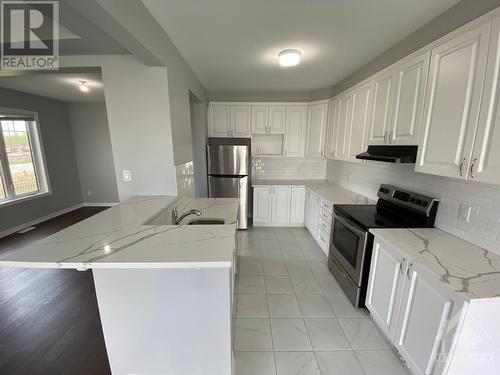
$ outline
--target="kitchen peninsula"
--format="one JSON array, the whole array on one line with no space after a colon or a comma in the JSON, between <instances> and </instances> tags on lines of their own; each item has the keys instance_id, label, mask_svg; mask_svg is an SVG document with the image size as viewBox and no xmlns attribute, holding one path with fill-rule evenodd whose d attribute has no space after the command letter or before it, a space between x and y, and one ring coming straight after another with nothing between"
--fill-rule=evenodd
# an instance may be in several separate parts
<instances>
[{"instance_id":1,"label":"kitchen peninsula","mask_svg":"<svg viewBox=\"0 0 500 375\"><path fill-rule=\"evenodd\" d=\"M231 374L231 321L234 279L236 219L238 211L238 199L214 198L138 197L128 202L122 203L15 252L0 260L0 267L58 268L76 269L82 271L92 269L101 320L111 369L114 374L143 373L191 374ZM201 216L188 216L177 225L172 225L170 220L172 207L177 207L180 214L192 209L201 210ZM188 225L195 219L224 219L223 225Z\"/></svg>"}]
</instances>

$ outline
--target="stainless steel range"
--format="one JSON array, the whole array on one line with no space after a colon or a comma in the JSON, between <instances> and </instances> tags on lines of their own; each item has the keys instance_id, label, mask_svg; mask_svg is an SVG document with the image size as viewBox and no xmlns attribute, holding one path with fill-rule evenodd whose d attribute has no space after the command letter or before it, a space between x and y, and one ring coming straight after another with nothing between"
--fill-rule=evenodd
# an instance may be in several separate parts
<instances>
[{"instance_id":1,"label":"stainless steel range","mask_svg":"<svg viewBox=\"0 0 500 375\"><path fill-rule=\"evenodd\" d=\"M433 227L438 207L438 200L389 185L382 184L379 189L378 194L379 198L376 205L333 205L334 214L333 218L331 239L329 249L329 268L353 304L358 307L364 306L373 242L373 235L369 232L369 228L404 228Z\"/></svg>"}]
</instances>

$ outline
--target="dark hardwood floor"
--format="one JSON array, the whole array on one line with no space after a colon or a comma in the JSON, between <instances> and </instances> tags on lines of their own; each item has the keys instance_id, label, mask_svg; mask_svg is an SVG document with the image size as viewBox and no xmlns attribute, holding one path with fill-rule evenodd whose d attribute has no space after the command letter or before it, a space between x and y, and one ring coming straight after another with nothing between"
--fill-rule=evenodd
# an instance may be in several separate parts
<instances>
[{"instance_id":1,"label":"dark hardwood floor","mask_svg":"<svg viewBox=\"0 0 500 375\"><path fill-rule=\"evenodd\" d=\"M0 374L109 374L110 370L104 343L91 271L81 272L73 270L5 268L0 267ZM84 207L37 225L35 230L22 234L13 234L0 240L0 257L28 244L56 232L95 214L106 208Z\"/></svg>"}]
</instances>

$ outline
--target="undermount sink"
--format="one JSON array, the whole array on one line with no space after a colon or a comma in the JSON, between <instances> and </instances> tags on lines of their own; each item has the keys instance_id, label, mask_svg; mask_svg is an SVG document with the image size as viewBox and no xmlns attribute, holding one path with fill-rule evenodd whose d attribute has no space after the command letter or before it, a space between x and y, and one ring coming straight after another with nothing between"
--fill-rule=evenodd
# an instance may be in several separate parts
<instances>
[{"instance_id":1,"label":"undermount sink","mask_svg":"<svg viewBox=\"0 0 500 375\"><path fill-rule=\"evenodd\" d=\"M194 219L188 222L187 225L220 225L225 224L225 220L224 219L214 218L200 218L198 219Z\"/></svg>"}]
</instances>

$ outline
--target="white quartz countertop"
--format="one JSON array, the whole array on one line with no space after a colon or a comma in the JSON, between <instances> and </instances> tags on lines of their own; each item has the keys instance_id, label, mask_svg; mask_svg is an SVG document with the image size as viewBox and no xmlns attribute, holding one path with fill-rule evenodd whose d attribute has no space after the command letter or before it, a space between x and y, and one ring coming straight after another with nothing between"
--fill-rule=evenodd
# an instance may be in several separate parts
<instances>
[{"instance_id":1,"label":"white quartz countertop","mask_svg":"<svg viewBox=\"0 0 500 375\"><path fill-rule=\"evenodd\" d=\"M164 196L162 197L138 197L110 208L102 212L6 256L0 259L0 266L11 267L56 268L70 268L83 270L93 268L200 268L231 267L235 243L236 221L240 200L231 198L181 198ZM180 214L190 209L200 209L203 216L188 216L177 226L170 224L170 208L177 206ZM221 218L225 220L225 225L182 225L196 218ZM145 225L154 218L155 225Z\"/></svg>"},{"instance_id":2,"label":"white quartz countertop","mask_svg":"<svg viewBox=\"0 0 500 375\"><path fill-rule=\"evenodd\" d=\"M482 298L500 297L500 256L486 250L436 228L426 228L424 229L370 229L371 233L392 245L408 256L412 257L412 261L423 266L434 274L442 282L456 292L462 294L466 300Z\"/></svg>"},{"instance_id":3,"label":"white quartz countertop","mask_svg":"<svg viewBox=\"0 0 500 375\"><path fill-rule=\"evenodd\" d=\"M292 186L304 186L316 193L326 200L333 204L372 204L375 202L364 196L343 188L336 184L327 180L282 180L260 179L252 179L252 186L267 186L271 185Z\"/></svg>"}]
</instances>

